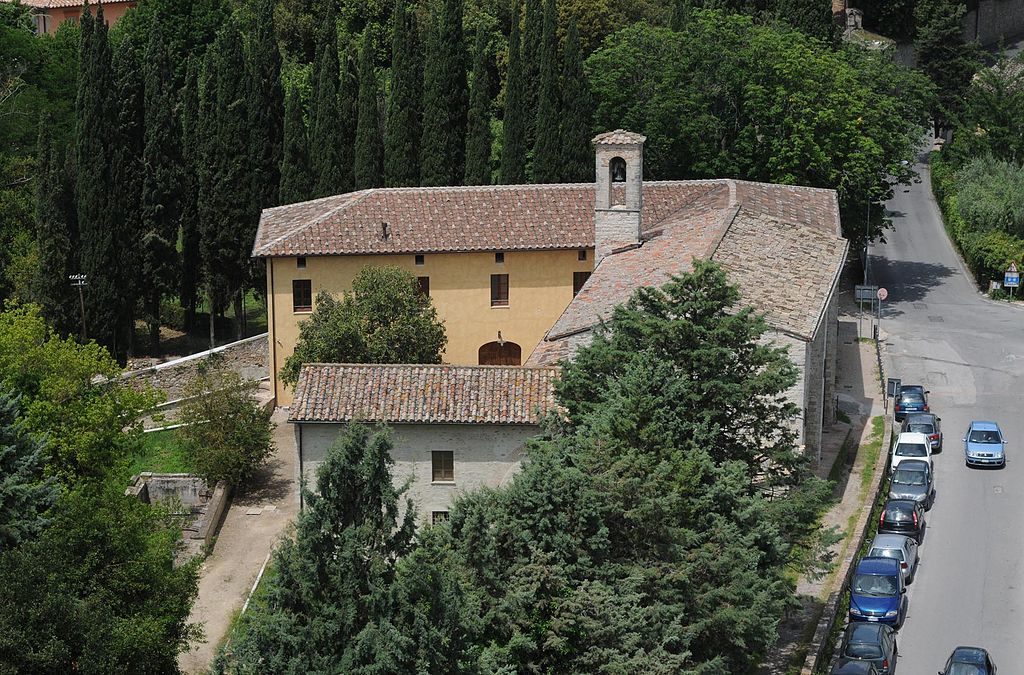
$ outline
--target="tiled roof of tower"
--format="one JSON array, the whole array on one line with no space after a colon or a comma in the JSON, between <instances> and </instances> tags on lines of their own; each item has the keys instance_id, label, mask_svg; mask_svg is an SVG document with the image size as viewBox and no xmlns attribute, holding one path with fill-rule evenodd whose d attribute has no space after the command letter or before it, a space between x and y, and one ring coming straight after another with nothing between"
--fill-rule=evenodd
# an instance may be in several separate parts
<instances>
[{"instance_id":1,"label":"tiled roof of tower","mask_svg":"<svg viewBox=\"0 0 1024 675\"><path fill-rule=\"evenodd\" d=\"M541 417L556 407L553 386L560 369L551 367L535 368L488 366L350 364L305 364L301 370L289 414L289 422L336 422L359 421L388 423L457 424L537 424Z\"/></svg>"},{"instance_id":2,"label":"tiled roof of tower","mask_svg":"<svg viewBox=\"0 0 1024 675\"><path fill-rule=\"evenodd\" d=\"M591 140L594 145L613 145L636 144L641 144L646 141L646 137L638 133L626 131L622 129L615 129L617 130L601 133Z\"/></svg>"},{"instance_id":3,"label":"tiled roof of tower","mask_svg":"<svg viewBox=\"0 0 1024 675\"><path fill-rule=\"evenodd\" d=\"M253 257L416 253L502 250L506 251L586 248L594 246L594 183L578 184L373 189L263 210L253 249ZM653 224L722 181L644 182L642 219Z\"/></svg>"}]
</instances>

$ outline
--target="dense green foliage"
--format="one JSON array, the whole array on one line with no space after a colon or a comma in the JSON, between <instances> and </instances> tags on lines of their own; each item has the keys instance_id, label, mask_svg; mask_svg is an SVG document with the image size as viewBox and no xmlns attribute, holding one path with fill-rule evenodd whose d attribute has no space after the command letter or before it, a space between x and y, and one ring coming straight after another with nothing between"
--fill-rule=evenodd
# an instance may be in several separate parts
<instances>
[{"instance_id":1,"label":"dense green foliage","mask_svg":"<svg viewBox=\"0 0 1024 675\"><path fill-rule=\"evenodd\" d=\"M500 172L502 184L517 184L525 182L527 153L527 134L529 115L527 105L524 55L521 47L519 14L520 10L519 0L513 0L513 18L509 40L508 55L508 71L506 85Z\"/></svg>"},{"instance_id":2,"label":"dense green foliage","mask_svg":"<svg viewBox=\"0 0 1024 675\"><path fill-rule=\"evenodd\" d=\"M697 261L693 272L672 280L661 289L641 289L564 368L556 393L565 415L549 420L547 436L530 443L528 461L506 487L469 492L456 499L448 525L425 528L405 555L383 534L395 532L394 489L381 479L368 498L359 488L368 472L366 458L386 476L386 441L361 427L349 427L319 470L318 495L311 494L296 537L277 550L275 562L283 571L249 616L221 666L230 672L253 673L262 667L284 672L309 671L337 663L347 672L568 672L752 673L775 636L776 624L791 601L792 586L783 573L793 561L792 545L816 532L815 515L829 493L828 483L812 478L794 443L795 406L783 397L797 373L783 350L762 342L765 320L739 305L739 293L717 266Z\"/></svg>"},{"instance_id":3,"label":"dense green foliage","mask_svg":"<svg viewBox=\"0 0 1024 675\"><path fill-rule=\"evenodd\" d=\"M419 172L419 148L421 129L421 112L422 68L419 47L417 24L415 14L407 10L406 0L395 0L395 11L393 17L390 86L387 103L384 160L385 184L389 187L411 186L418 184Z\"/></svg>"},{"instance_id":4,"label":"dense green foliage","mask_svg":"<svg viewBox=\"0 0 1024 675\"><path fill-rule=\"evenodd\" d=\"M193 472L203 478L208 486L222 481L234 487L245 483L266 460L273 451L271 411L263 408L253 397L258 385L255 381L245 380L237 372L215 367L199 373L187 384L183 393L184 401L179 412L179 419L183 425L180 432Z\"/></svg>"},{"instance_id":5,"label":"dense green foliage","mask_svg":"<svg viewBox=\"0 0 1024 675\"><path fill-rule=\"evenodd\" d=\"M468 107L467 68L468 59L463 37L463 0L440 0L431 15L426 46L427 57L424 62L422 136L420 149L421 169L421 184L427 186L457 185L462 183L465 171L466 131Z\"/></svg>"},{"instance_id":6,"label":"dense green foliage","mask_svg":"<svg viewBox=\"0 0 1024 675\"><path fill-rule=\"evenodd\" d=\"M916 0L915 9L916 30L914 42L918 68L930 77L937 87L938 95L931 111L936 133L940 134L952 128L963 109L963 104L972 78L981 65L979 44L966 42L963 35L962 19L968 9L961 0Z\"/></svg>"},{"instance_id":7,"label":"dense green foliage","mask_svg":"<svg viewBox=\"0 0 1024 675\"><path fill-rule=\"evenodd\" d=\"M575 22L570 22L566 37L562 66L561 93L562 106L559 125L559 162L560 180L566 182L586 182L592 180L594 175L594 160L590 142L593 136L593 102L583 65L583 57L579 44L579 36Z\"/></svg>"},{"instance_id":8,"label":"dense green foliage","mask_svg":"<svg viewBox=\"0 0 1024 675\"><path fill-rule=\"evenodd\" d=\"M472 85L467 125L465 185L486 185L491 183L491 149L492 144L491 123L490 62L486 32L480 27L475 40L472 79Z\"/></svg>"},{"instance_id":9,"label":"dense green foliage","mask_svg":"<svg viewBox=\"0 0 1024 675\"><path fill-rule=\"evenodd\" d=\"M284 98L281 80L281 59L273 23L274 0L258 0L255 4L255 25L251 36L246 63L248 75L247 107L250 119L249 134L249 160L252 173L253 189L252 198L258 207L263 208L277 205L283 144Z\"/></svg>"},{"instance_id":10,"label":"dense green foliage","mask_svg":"<svg viewBox=\"0 0 1024 675\"><path fill-rule=\"evenodd\" d=\"M309 319L300 323L300 334L293 354L288 357L280 373L282 382L294 385L303 363L439 363L447 340L442 322L437 319L437 313L429 296L420 292L416 278L400 267L368 267L361 269L353 280L352 290L339 299L323 291L317 295L314 311Z\"/></svg>"},{"instance_id":11,"label":"dense green foliage","mask_svg":"<svg viewBox=\"0 0 1024 675\"><path fill-rule=\"evenodd\" d=\"M300 94L291 88L285 98L284 143L280 173L281 179L279 196L282 204L289 204L303 201L311 197L312 179L310 165L309 143Z\"/></svg>"},{"instance_id":12,"label":"dense green foliage","mask_svg":"<svg viewBox=\"0 0 1024 675\"><path fill-rule=\"evenodd\" d=\"M30 433L20 415L20 398L0 390L0 475L3 479L0 483L0 552L33 537L41 531L48 522L44 515L56 500L57 492L53 477L44 478L45 443Z\"/></svg>"},{"instance_id":13,"label":"dense green foliage","mask_svg":"<svg viewBox=\"0 0 1024 675\"><path fill-rule=\"evenodd\" d=\"M380 122L377 79L373 63L372 43L366 35L360 51L358 91L358 113L355 143L354 170L355 189L362 189L384 186L383 164L384 152Z\"/></svg>"},{"instance_id":14,"label":"dense green foliage","mask_svg":"<svg viewBox=\"0 0 1024 675\"><path fill-rule=\"evenodd\" d=\"M346 167L343 166L342 147L345 139L342 135L343 126L339 106L339 69L337 39L332 3L327 3L328 8L318 35L316 60L313 65L312 80L314 99L311 121L310 143L312 172L315 180L313 196L320 197L341 193L350 189L351 185L344 177Z\"/></svg>"}]
</instances>

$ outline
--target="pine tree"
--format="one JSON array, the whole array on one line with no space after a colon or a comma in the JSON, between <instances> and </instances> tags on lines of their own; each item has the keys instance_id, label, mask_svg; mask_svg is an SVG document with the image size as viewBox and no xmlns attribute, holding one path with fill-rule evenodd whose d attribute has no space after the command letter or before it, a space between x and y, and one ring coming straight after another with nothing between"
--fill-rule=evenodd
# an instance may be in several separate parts
<instances>
[{"instance_id":1,"label":"pine tree","mask_svg":"<svg viewBox=\"0 0 1024 675\"><path fill-rule=\"evenodd\" d=\"M251 180L246 165L248 154L248 116L245 106L247 87L245 77L242 37L236 21L232 18L221 32L213 46L212 69L206 87L212 87L212 109L204 121L211 135L207 143L206 160L210 173L201 193L200 247L207 290L213 308L223 307L232 302L235 308L235 337L241 339L241 295L248 277L250 266L249 253L259 214L258 207L251 199ZM213 338L213 311L211 311L211 342Z\"/></svg>"},{"instance_id":2,"label":"pine tree","mask_svg":"<svg viewBox=\"0 0 1024 675\"><path fill-rule=\"evenodd\" d=\"M559 180L563 182L588 182L594 179L593 155L590 142L592 137L593 102L583 65L583 57L575 20L570 20L567 32L563 62L561 89L562 103L559 130Z\"/></svg>"},{"instance_id":3,"label":"pine tree","mask_svg":"<svg viewBox=\"0 0 1024 675\"><path fill-rule=\"evenodd\" d=\"M358 101L358 116L355 147L354 170L355 186L356 190L383 186L383 141L381 136L377 81L373 61L372 43L369 32L365 30L359 64Z\"/></svg>"},{"instance_id":4,"label":"pine tree","mask_svg":"<svg viewBox=\"0 0 1024 675\"><path fill-rule=\"evenodd\" d=\"M75 208L73 187L68 176L63 154L54 144L50 131L53 125L52 118L45 114L40 121L40 130L37 148L35 216L39 261L32 283L32 295L42 307L43 314L52 328L61 335L77 334L80 329L79 304L77 293L69 284L69 275L78 273L77 240L74 213Z\"/></svg>"},{"instance_id":5,"label":"pine tree","mask_svg":"<svg viewBox=\"0 0 1024 675\"><path fill-rule=\"evenodd\" d=\"M200 141L202 122L200 118L200 76L201 64L197 58L190 56L186 70L186 79L182 97L181 114L183 172L181 178L181 195L180 234L181 248L179 298L185 314L185 329L190 332L195 326L195 317L200 280L199 213L200 176L204 170L203 145Z\"/></svg>"},{"instance_id":6,"label":"pine tree","mask_svg":"<svg viewBox=\"0 0 1024 675\"><path fill-rule=\"evenodd\" d=\"M339 72L336 21L333 2L329 2L317 42L317 53L312 72L313 78L312 82L314 99L310 141L312 170L314 179L313 196L318 197L328 196L345 192L347 187L343 178L342 135L342 121L339 108Z\"/></svg>"},{"instance_id":7,"label":"pine tree","mask_svg":"<svg viewBox=\"0 0 1024 675\"><path fill-rule=\"evenodd\" d=\"M145 61L145 146L143 156L142 219L142 275L145 280L145 312L149 325L151 350L159 351L161 304L164 295L173 290L179 269L176 249L178 237L184 173L181 140L181 121L175 110L176 100L173 70L168 47L164 41L161 21L157 17L152 28Z\"/></svg>"},{"instance_id":8,"label":"pine tree","mask_svg":"<svg viewBox=\"0 0 1024 675\"><path fill-rule=\"evenodd\" d=\"M310 167L308 140L300 94L294 88L287 92L285 103L284 142L279 199L282 204L291 204L309 199L311 195L312 181Z\"/></svg>"},{"instance_id":9,"label":"pine tree","mask_svg":"<svg viewBox=\"0 0 1024 675\"><path fill-rule=\"evenodd\" d=\"M544 13L544 22L542 35L540 73L540 87L535 128L535 139L531 172L533 183L555 183L560 177L559 159L560 97L558 79L559 75L556 30L557 18L555 0L547 0Z\"/></svg>"},{"instance_id":10,"label":"pine tree","mask_svg":"<svg viewBox=\"0 0 1024 675\"><path fill-rule=\"evenodd\" d=\"M249 127L249 147L253 186L253 198L261 209L279 204L278 196L283 139L283 127L284 105L281 81L281 57L275 34L273 15L275 0L260 0L256 4L254 29L249 50L248 69L249 73L248 108L250 116Z\"/></svg>"},{"instance_id":11,"label":"pine tree","mask_svg":"<svg viewBox=\"0 0 1024 675\"><path fill-rule=\"evenodd\" d=\"M462 28L463 0L443 0L437 13L432 17L424 70L424 105L421 153L421 184L428 186L458 185L462 181L465 169L467 106L466 57Z\"/></svg>"},{"instance_id":12,"label":"pine tree","mask_svg":"<svg viewBox=\"0 0 1024 675\"><path fill-rule=\"evenodd\" d=\"M115 193L111 188L114 145L117 125L111 122L117 119L112 59L101 5L94 19L88 7L81 17L80 66L75 108L77 181L76 188L77 216L80 233L81 272L88 276L85 292L88 336L116 350L115 339L120 302L119 291L114 273L117 263L114 220L116 209Z\"/></svg>"},{"instance_id":13,"label":"pine tree","mask_svg":"<svg viewBox=\"0 0 1024 675\"><path fill-rule=\"evenodd\" d=\"M542 0L526 0L522 33L521 52L524 86L524 109L529 112L526 118L526 148L531 151L535 145L536 131L536 114L539 103L541 80L541 65L543 58L543 44L544 16Z\"/></svg>"},{"instance_id":14,"label":"pine tree","mask_svg":"<svg viewBox=\"0 0 1024 675\"><path fill-rule=\"evenodd\" d=\"M476 37L472 81L471 103L468 116L467 133L465 185L485 185L491 183L491 117L490 108L491 104L489 75L490 57L488 51L488 40L484 27L479 26Z\"/></svg>"},{"instance_id":15,"label":"pine tree","mask_svg":"<svg viewBox=\"0 0 1024 675\"><path fill-rule=\"evenodd\" d=\"M525 182L526 172L527 124L528 119L523 58L520 42L520 9L519 0L513 0L512 23L510 33L504 116L502 133L501 180L502 184L519 184Z\"/></svg>"},{"instance_id":16,"label":"pine tree","mask_svg":"<svg viewBox=\"0 0 1024 675\"><path fill-rule=\"evenodd\" d=\"M419 180L419 145L421 129L422 100L421 95L422 71L420 59L415 15L407 11L406 0L396 0L392 40L391 84L388 98L384 153L385 184L389 187L417 185Z\"/></svg>"},{"instance_id":17,"label":"pine tree","mask_svg":"<svg viewBox=\"0 0 1024 675\"><path fill-rule=\"evenodd\" d=\"M20 417L19 398L6 391L0 391L0 476L4 477L0 484L0 551L11 548L40 532L48 521L43 515L56 502L57 490L54 478L44 478L44 454L45 442L31 435Z\"/></svg>"},{"instance_id":18,"label":"pine tree","mask_svg":"<svg viewBox=\"0 0 1024 675\"><path fill-rule=\"evenodd\" d=\"M116 80L116 103L118 118L112 168L112 188L115 192L113 222L114 249L113 274L118 294L116 355L123 364L125 357L134 354L135 320L136 312L140 299L149 296L154 280L143 268L144 252L137 246L124 246L123 242L138 241L145 249L142 202L144 169L143 156L145 145L145 85L139 49L131 39L121 41L113 61Z\"/></svg>"}]
</instances>

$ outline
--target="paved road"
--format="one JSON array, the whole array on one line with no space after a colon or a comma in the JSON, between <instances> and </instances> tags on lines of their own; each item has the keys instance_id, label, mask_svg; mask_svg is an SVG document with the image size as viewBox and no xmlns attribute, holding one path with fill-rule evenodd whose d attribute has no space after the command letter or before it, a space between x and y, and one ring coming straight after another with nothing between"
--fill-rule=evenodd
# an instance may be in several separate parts
<instances>
[{"instance_id":1,"label":"paved road","mask_svg":"<svg viewBox=\"0 0 1024 675\"><path fill-rule=\"evenodd\" d=\"M1024 673L1024 431L1024 392L1018 385L1024 372L1024 310L984 300L963 270L947 238L930 191L927 167L921 164L922 183L899 190L889 205L896 229L886 243L871 247L871 280L889 289L889 300L882 316L882 332L888 344L890 376L901 376L903 383L926 383L934 411L942 417L946 451L936 457L937 501L928 516L920 572L909 590L909 615L898 639L900 675L930 675L941 668L952 649L961 643L987 647L1004 673ZM994 419L1000 423L1008 440L1008 466L1003 470L967 469L964 464L961 439L970 419Z\"/></svg>"}]
</instances>

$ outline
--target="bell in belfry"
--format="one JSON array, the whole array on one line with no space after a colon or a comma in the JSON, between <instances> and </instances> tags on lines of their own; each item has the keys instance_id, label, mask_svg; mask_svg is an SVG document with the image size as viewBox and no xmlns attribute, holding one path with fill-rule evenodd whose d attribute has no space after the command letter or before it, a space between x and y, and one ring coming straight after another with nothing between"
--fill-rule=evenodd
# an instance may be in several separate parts
<instances>
[{"instance_id":1,"label":"bell in belfry","mask_svg":"<svg viewBox=\"0 0 1024 675\"><path fill-rule=\"evenodd\" d=\"M626 164L624 159L620 157L614 157L611 161L611 175L613 183L624 183L626 180Z\"/></svg>"}]
</instances>

